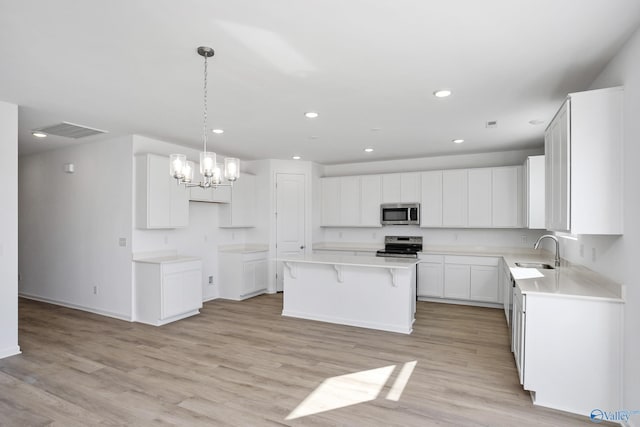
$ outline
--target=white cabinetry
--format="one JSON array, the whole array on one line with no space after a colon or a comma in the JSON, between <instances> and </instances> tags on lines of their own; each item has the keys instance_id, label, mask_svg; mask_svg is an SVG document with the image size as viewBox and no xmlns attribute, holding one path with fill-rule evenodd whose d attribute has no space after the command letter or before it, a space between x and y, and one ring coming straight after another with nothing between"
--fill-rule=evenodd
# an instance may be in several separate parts
<instances>
[{"instance_id":1,"label":"white cabinetry","mask_svg":"<svg viewBox=\"0 0 640 427\"><path fill-rule=\"evenodd\" d=\"M564 295L558 298L552 294L536 293L522 293L517 285L514 289L514 305L512 329L513 349L520 380L526 390L531 390L534 404L588 416L594 408L622 408L621 387L623 312L623 302L594 298L571 298Z\"/></svg>"},{"instance_id":2,"label":"white cabinetry","mask_svg":"<svg viewBox=\"0 0 640 427\"><path fill-rule=\"evenodd\" d=\"M470 227L487 228L492 226L492 169L488 168L480 168L478 169L472 169L468 170L468 225Z\"/></svg>"},{"instance_id":3,"label":"white cabinetry","mask_svg":"<svg viewBox=\"0 0 640 427\"><path fill-rule=\"evenodd\" d=\"M421 173L421 227L441 227L443 224L443 184L443 171L429 171Z\"/></svg>"},{"instance_id":4,"label":"white cabinetry","mask_svg":"<svg viewBox=\"0 0 640 427\"><path fill-rule=\"evenodd\" d=\"M219 227L224 228L247 228L255 226L256 203L255 180L255 175L244 174L231 186L231 201L227 204L221 205L219 213Z\"/></svg>"},{"instance_id":5,"label":"white cabinetry","mask_svg":"<svg viewBox=\"0 0 640 427\"><path fill-rule=\"evenodd\" d=\"M570 94L550 124L545 133L546 175L546 228L555 231L569 231L575 234L623 234L622 138L623 88L610 88Z\"/></svg>"},{"instance_id":6,"label":"white cabinetry","mask_svg":"<svg viewBox=\"0 0 640 427\"><path fill-rule=\"evenodd\" d=\"M420 262L418 263L417 278L417 295L420 297L433 297L440 298L444 297L444 283L443 276L444 272L443 267L443 255L420 255Z\"/></svg>"},{"instance_id":7,"label":"white cabinetry","mask_svg":"<svg viewBox=\"0 0 640 427\"><path fill-rule=\"evenodd\" d=\"M327 227L380 227L381 179L381 175L368 175L370 176L321 177L321 225Z\"/></svg>"},{"instance_id":8,"label":"white cabinetry","mask_svg":"<svg viewBox=\"0 0 640 427\"><path fill-rule=\"evenodd\" d=\"M492 219L491 223L493 227L498 228L502 227L507 228L519 228L523 226L523 170L522 166L512 166L506 167L492 168Z\"/></svg>"},{"instance_id":9,"label":"white cabinetry","mask_svg":"<svg viewBox=\"0 0 640 427\"><path fill-rule=\"evenodd\" d=\"M175 180L169 174L169 157L148 153L136 155L136 227L143 229L154 229L186 227L188 225L189 209L188 198L190 192L182 185L178 185Z\"/></svg>"},{"instance_id":10,"label":"white cabinetry","mask_svg":"<svg viewBox=\"0 0 640 427\"><path fill-rule=\"evenodd\" d=\"M221 298L236 300L241 300L261 294L266 291L268 278L267 269L267 251L245 253L237 252L219 252L220 277L219 280Z\"/></svg>"},{"instance_id":11,"label":"white cabinetry","mask_svg":"<svg viewBox=\"0 0 640 427\"><path fill-rule=\"evenodd\" d=\"M545 155L529 156L523 165L524 185L524 198L523 209L524 207L523 225L530 229L545 229Z\"/></svg>"},{"instance_id":12,"label":"white cabinetry","mask_svg":"<svg viewBox=\"0 0 640 427\"><path fill-rule=\"evenodd\" d=\"M463 256L444 256L444 298L487 303L497 303L501 302L498 275L498 267L499 259L491 257Z\"/></svg>"},{"instance_id":13,"label":"white cabinetry","mask_svg":"<svg viewBox=\"0 0 640 427\"><path fill-rule=\"evenodd\" d=\"M442 172L442 225L446 227L465 227L467 224L468 200L468 171L466 170L447 170Z\"/></svg>"},{"instance_id":14,"label":"white cabinetry","mask_svg":"<svg viewBox=\"0 0 640 427\"><path fill-rule=\"evenodd\" d=\"M135 305L134 320L139 322L158 326L197 314L202 306L202 274L201 261L192 259L184 262L135 262Z\"/></svg>"},{"instance_id":15,"label":"white cabinetry","mask_svg":"<svg viewBox=\"0 0 640 427\"><path fill-rule=\"evenodd\" d=\"M382 175L382 203L416 203L420 201L420 175L419 171L414 173L407 173L385 174Z\"/></svg>"}]
</instances>

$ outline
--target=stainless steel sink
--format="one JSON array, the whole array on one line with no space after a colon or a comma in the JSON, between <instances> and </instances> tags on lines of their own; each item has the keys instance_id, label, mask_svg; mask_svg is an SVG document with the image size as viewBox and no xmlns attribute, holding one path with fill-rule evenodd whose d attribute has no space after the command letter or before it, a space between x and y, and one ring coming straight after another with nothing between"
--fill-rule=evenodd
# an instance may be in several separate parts
<instances>
[{"instance_id":1,"label":"stainless steel sink","mask_svg":"<svg viewBox=\"0 0 640 427\"><path fill-rule=\"evenodd\" d=\"M526 268L547 269L555 269L552 265L544 263L524 262L516 262L515 265L519 267Z\"/></svg>"}]
</instances>

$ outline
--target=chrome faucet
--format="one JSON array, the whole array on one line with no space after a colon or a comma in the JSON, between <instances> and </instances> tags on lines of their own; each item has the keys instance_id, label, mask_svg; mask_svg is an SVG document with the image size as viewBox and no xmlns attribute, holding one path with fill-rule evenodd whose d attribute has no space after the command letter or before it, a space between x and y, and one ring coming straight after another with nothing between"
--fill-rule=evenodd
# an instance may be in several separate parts
<instances>
[{"instance_id":1,"label":"chrome faucet","mask_svg":"<svg viewBox=\"0 0 640 427\"><path fill-rule=\"evenodd\" d=\"M557 237L553 235L543 235L539 237L534 246L534 249L538 249L540 244L541 240L545 238L549 238L555 241L555 249L556 247L555 256L555 266L558 267L560 266L559 245L559 241Z\"/></svg>"}]
</instances>

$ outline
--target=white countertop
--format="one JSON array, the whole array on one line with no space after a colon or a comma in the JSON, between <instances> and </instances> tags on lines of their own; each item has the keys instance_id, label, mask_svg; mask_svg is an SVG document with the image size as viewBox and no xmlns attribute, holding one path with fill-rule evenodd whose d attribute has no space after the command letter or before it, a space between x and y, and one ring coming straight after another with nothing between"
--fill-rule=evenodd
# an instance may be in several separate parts
<instances>
[{"instance_id":1,"label":"white countertop","mask_svg":"<svg viewBox=\"0 0 640 427\"><path fill-rule=\"evenodd\" d=\"M298 262L302 263L321 264L340 265L351 266L381 268L392 268L407 269L416 265L420 261L417 259L410 259L381 257L369 256L329 255L313 254L315 255L306 255L278 258L277 261L290 262Z\"/></svg>"},{"instance_id":2,"label":"white countertop","mask_svg":"<svg viewBox=\"0 0 640 427\"><path fill-rule=\"evenodd\" d=\"M562 260L561 266L552 270L537 269L544 277L516 280L516 284L524 294L545 294L566 297L607 300L620 303L624 302L622 286L615 282L585 267ZM503 257L510 268L517 268L514 262L540 262L554 265L553 254L546 251L527 248L494 247L478 246L447 246L425 245L421 254L457 255ZM380 249L381 245L372 245L353 243L335 243L328 242L313 244L314 249L361 251ZM370 258L368 257L350 257L354 258Z\"/></svg>"},{"instance_id":3,"label":"white countertop","mask_svg":"<svg viewBox=\"0 0 640 427\"><path fill-rule=\"evenodd\" d=\"M313 243L312 247L314 251L315 250L324 250L347 251L351 251L358 252L356 251L367 252L374 252L384 248L384 244L368 244L364 243L344 242L321 242L319 243Z\"/></svg>"},{"instance_id":4,"label":"white countertop","mask_svg":"<svg viewBox=\"0 0 640 427\"><path fill-rule=\"evenodd\" d=\"M162 264L175 263L195 261L200 261L201 259L197 257L178 255L168 255L164 256L161 256L145 258L139 258L132 260L135 262L157 264Z\"/></svg>"},{"instance_id":5,"label":"white countertop","mask_svg":"<svg viewBox=\"0 0 640 427\"><path fill-rule=\"evenodd\" d=\"M260 252L267 252L269 249L268 245L264 244L247 244L245 245L229 245L219 246L218 249L219 252L230 253L237 253L244 254Z\"/></svg>"}]
</instances>

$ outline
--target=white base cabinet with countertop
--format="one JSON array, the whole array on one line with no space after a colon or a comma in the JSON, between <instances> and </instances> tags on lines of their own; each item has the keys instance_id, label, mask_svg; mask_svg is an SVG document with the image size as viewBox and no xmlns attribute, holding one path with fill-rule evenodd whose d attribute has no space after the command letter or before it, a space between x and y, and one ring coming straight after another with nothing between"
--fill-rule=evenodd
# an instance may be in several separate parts
<instances>
[{"instance_id":1,"label":"white base cabinet with countertop","mask_svg":"<svg viewBox=\"0 0 640 427\"><path fill-rule=\"evenodd\" d=\"M429 254L419 254L417 285L417 294L420 300L494 307L501 307L501 291L498 270L500 258L494 257L462 256Z\"/></svg>"},{"instance_id":2,"label":"white base cabinet with countertop","mask_svg":"<svg viewBox=\"0 0 640 427\"><path fill-rule=\"evenodd\" d=\"M219 250L219 260L220 272L219 281L220 297L225 299L238 300L242 300L265 293L268 285L268 253L267 249L262 249L238 248L240 249Z\"/></svg>"},{"instance_id":3,"label":"white base cabinet with countertop","mask_svg":"<svg viewBox=\"0 0 640 427\"><path fill-rule=\"evenodd\" d=\"M135 275L134 310L134 321L159 326L197 314L202 306L202 261L192 257L169 256L136 260L134 264Z\"/></svg>"},{"instance_id":4,"label":"white base cabinet with countertop","mask_svg":"<svg viewBox=\"0 0 640 427\"><path fill-rule=\"evenodd\" d=\"M546 293L523 293L517 285L514 289L514 308L512 324L513 350L521 384L530 391L534 404L588 416L595 409L606 411L615 411L622 407L621 391L623 307L622 301L593 298L577 298Z\"/></svg>"}]
</instances>

